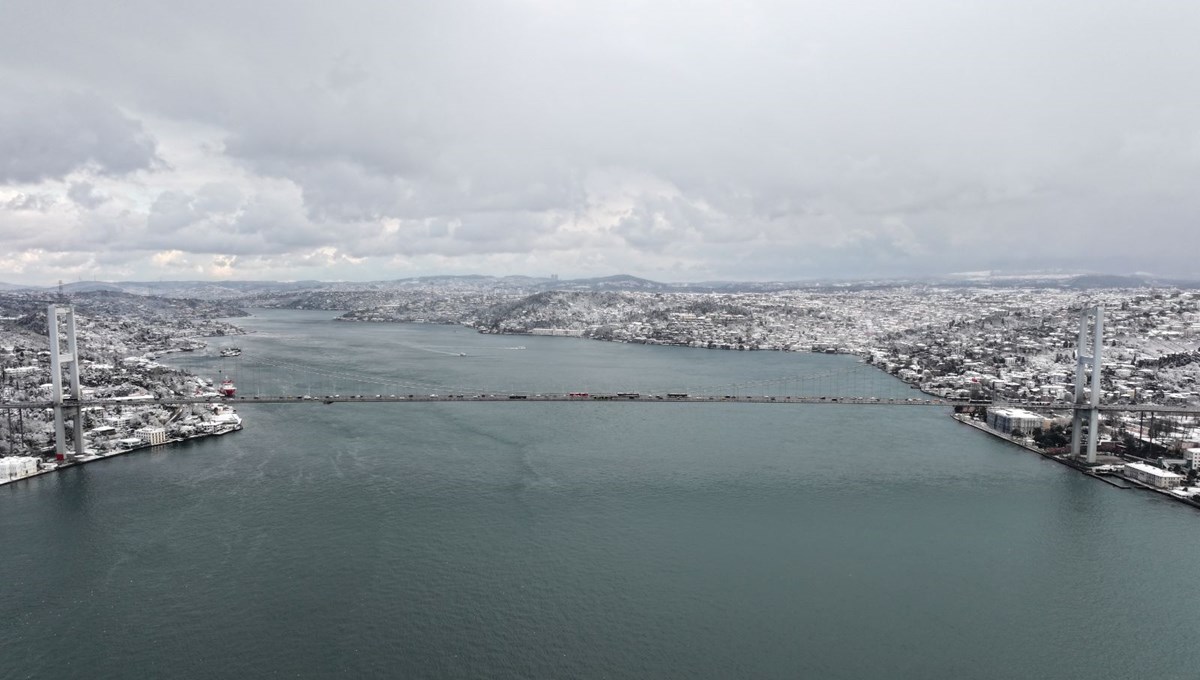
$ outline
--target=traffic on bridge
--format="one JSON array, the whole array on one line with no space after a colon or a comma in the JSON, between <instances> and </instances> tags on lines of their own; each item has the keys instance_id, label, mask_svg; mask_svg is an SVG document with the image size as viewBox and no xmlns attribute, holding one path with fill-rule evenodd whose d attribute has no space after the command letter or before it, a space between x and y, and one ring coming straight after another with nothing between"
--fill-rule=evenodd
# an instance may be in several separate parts
<instances>
[{"instance_id":1,"label":"traffic on bridge","mask_svg":"<svg viewBox=\"0 0 1200 680\"><path fill-rule=\"evenodd\" d=\"M934 398L892 398L870 397L770 395L753 396L739 395L707 396L679 393L657 394L644 394L633 392L605 393L574 392L570 393L498 394L440 394L310 395L265 395L222 397L174 397L131 400L125 399L88 399L78 400L64 399L62 406L85 408L137 404L171 406L217 403L234 404L323 404L346 403L440 403L498 402L509 403L557 402L605 403L609 402L638 403L672 403L839 404L923 406L950 405L957 402ZM0 409L35 408L53 408L54 402L0 402Z\"/></svg>"}]
</instances>

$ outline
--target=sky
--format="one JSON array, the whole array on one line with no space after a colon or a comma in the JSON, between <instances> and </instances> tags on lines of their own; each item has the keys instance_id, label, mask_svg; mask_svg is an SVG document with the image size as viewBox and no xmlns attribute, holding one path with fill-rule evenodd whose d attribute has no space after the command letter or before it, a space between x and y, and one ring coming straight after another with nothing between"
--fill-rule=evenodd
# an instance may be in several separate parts
<instances>
[{"instance_id":1,"label":"sky","mask_svg":"<svg viewBox=\"0 0 1200 680\"><path fill-rule=\"evenodd\" d=\"M1200 2L1151 0L631 1L510 0L413 2L0 0L0 281L27 285L82 280L299 279L372 280L436 274L600 276L623 273L666 281L870 278L988 270L1060 270L1200 276Z\"/></svg>"}]
</instances>

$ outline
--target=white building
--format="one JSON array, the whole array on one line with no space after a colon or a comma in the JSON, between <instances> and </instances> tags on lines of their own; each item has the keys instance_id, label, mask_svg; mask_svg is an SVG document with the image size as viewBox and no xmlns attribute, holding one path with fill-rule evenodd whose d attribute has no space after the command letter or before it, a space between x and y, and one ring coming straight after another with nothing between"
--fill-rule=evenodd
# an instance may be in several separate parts
<instances>
[{"instance_id":1,"label":"white building","mask_svg":"<svg viewBox=\"0 0 1200 680\"><path fill-rule=\"evenodd\" d=\"M128 414L120 414L116 415L105 417L105 421L115 428L123 428L129 425L132 421L132 415Z\"/></svg>"},{"instance_id":2,"label":"white building","mask_svg":"<svg viewBox=\"0 0 1200 680\"><path fill-rule=\"evenodd\" d=\"M1016 430L1029 434L1034 428L1043 428L1045 424L1045 416L1021 409L1011 408L989 408L987 414L987 424L994 429L1008 434Z\"/></svg>"},{"instance_id":3,"label":"white building","mask_svg":"<svg viewBox=\"0 0 1200 680\"><path fill-rule=\"evenodd\" d=\"M141 440L151 445L164 444L167 440L167 434L165 429L160 427L144 427L138 429L134 432Z\"/></svg>"},{"instance_id":4,"label":"white building","mask_svg":"<svg viewBox=\"0 0 1200 680\"><path fill-rule=\"evenodd\" d=\"M20 457L15 456L0 458L0 483L11 481L35 474L38 470L38 459L34 457Z\"/></svg>"},{"instance_id":5,"label":"white building","mask_svg":"<svg viewBox=\"0 0 1200 680\"><path fill-rule=\"evenodd\" d=\"M1200 448L1190 448L1185 450L1184 457L1191 469L1200 469Z\"/></svg>"},{"instance_id":6,"label":"white building","mask_svg":"<svg viewBox=\"0 0 1200 680\"><path fill-rule=\"evenodd\" d=\"M94 428L85 433L95 440L102 440L116 435L118 431L115 427L107 425Z\"/></svg>"},{"instance_id":7,"label":"white building","mask_svg":"<svg viewBox=\"0 0 1200 680\"><path fill-rule=\"evenodd\" d=\"M1124 475L1128 478L1154 487L1166 489L1178 487L1183 483L1184 477L1178 474L1153 466L1141 463L1126 463L1124 469Z\"/></svg>"},{"instance_id":8,"label":"white building","mask_svg":"<svg viewBox=\"0 0 1200 680\"><path fill-rule=\"evenodd\" d=\"M18 367L13 367L4 369L5 374L15 376L29 375L41 370L36 366L22 366Z\"/></svg>"}]
</instances>

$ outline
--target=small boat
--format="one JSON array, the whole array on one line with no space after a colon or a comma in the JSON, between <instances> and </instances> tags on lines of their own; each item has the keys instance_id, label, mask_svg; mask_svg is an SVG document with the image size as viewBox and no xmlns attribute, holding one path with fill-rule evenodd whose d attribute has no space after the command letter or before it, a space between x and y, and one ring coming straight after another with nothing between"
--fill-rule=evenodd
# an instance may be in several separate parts
<instances>
[{"instance_id":1,"label":"small boat","mask_svg":"<svg viewBox=\"0 0 1200 680\"><path fill-rule=\"evenodd\" d=\"M242 355L242 349L235 347L231 347L220 350L220 357L234 357Z\"/></svg>"}]
</instances>

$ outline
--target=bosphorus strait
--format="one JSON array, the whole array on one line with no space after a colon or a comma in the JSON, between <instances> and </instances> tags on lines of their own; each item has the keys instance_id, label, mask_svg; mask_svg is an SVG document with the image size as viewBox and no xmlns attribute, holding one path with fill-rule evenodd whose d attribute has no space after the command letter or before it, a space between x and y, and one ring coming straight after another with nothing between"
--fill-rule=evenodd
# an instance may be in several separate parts
<instances>
[{"instance_id":1,"label":"bosphorus strait","mask_svg":"<svg viewBox=\"0 0 1200 680\"><path fill-rule=\"evenodd\" d=\"M238 404L247 426L230 436L144 451L0 487L0 676L19 678L167 677L878 678L1193 678L1200 667L1200 648L1179 641L1195 628L1200 543L1194 511L1149 494L1113 488L956 423L938 406L586 403ZM482 335L457 326L335 323L332 312L259 311L244 321L243 363L180 354L171 362L203 376L226 370L270 393L322 394L369 389L345 376L376 376L381 383L530 391L694 389L788 374L854 371L860 387L882 397L911 397L908 386L848 356L655 347L564 338ZM279 369L294 364L326 367L316 376ZM276 368L251 365L255 356L272 356Z\"/></svg>"}]
</instances>

